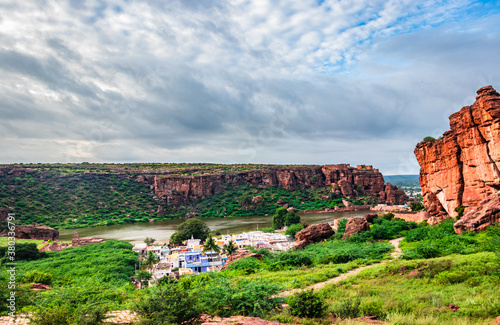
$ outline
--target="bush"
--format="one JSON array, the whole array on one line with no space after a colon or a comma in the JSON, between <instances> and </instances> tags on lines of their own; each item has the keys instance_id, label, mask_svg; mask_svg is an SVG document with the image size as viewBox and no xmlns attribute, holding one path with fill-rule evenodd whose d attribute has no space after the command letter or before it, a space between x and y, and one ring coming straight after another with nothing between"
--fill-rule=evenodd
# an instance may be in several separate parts
<instances>
[{"instance_id":1,"label":"bush","mask_svg":"<svg viewBox=\"0 0 500 325\"><path fill-rule=\"evenodd\" d=\"M199 323L199 319L201 314L198 305L198 300L193 292L184 289L178 283L172 282L163 285L151 287L147 289L148 295L138 301L133 309L142 317L141 324L156 324L160 325L165 324L195 324Z\"/></svg>"},{"instance_id":2,"label":"bush","mask_svg":"<svg viewBox=\"0 0 500 325\"><path fill-rule=\"evenodd\" d=\"M285 234L290 236L293 238L295 238L296 233L305 228L299 223L295 224L293 224L288 227L285 233Z\"/></svg>"},{"instance_id":3,"label":"bush","mask_svg":"<svg viewBox=\"0 0 500 325\"><path fill-rule=\"evenodd\" d=\"M323 316L325 312L326 306L326 302L311 290L305 290L297 293L291 297L288 301L290 312L293 316L309 318L318 318Z\"/></svg>"},{"instance_id":4,"label":"bush","mask_svg":"<svg viewBox=\"0 0 500 325\"><path fill-rule=\"evenodd\" d=\"M359 296L356 297L343 299L339 302L331 307L331 312L338 318L355 318L361 316L361 310L360 306L361 304L361 300Z\"/></svg>"},{"instance_id":5,"label":"bush","mask_svg":"<svg viewBox=\"0 0 500 325\"><path fill-rule=\"evenodd\" d=\"M422 140L425 142L433 142L437 140L433 137L431 136L427 136Z\"/></svg>"},{"instance_id":6,"label":"bush","mask_svg":"<svg viewBox=\"0 0 500 325\"><path fill-rule=\"evenodd\" d=\"M22 280L23 282L28 283L41 283L49 285L52 281L52 274L46 272L42 272L37 270L32 270L34 271L28 271L24 276Z\"/></svg>"},{"instance_id":7,"label":"bush","mask_svg":"<svg viewBox=\"0 0 500 325\"><path fill-rule=\"evenodd\" d=\"M218 278L199 291L200 305L203 312L213 316L226 317L236 315L259 317L263 316L272 310L280 306L283 301L282 297L277 299L276 294L280 291L278 286L265 281L255 281L243 280L233 283L223 278Z\"/></svg>"},{"instance_id":8,"label":"bush","mask_svg":"<svg viewBox=\"0 0 500 325\"><path fill-rule=\"evenodd\" d=\"M420 211L425 209L425 205L424 207L423 203L419 202L411 202L410 205L411 211L415 212Z\"/></svg>"},{"instance_id":9,"label":"bush","mask_svg":"<svg viewBox=\"0 0 500 325\"><path fill-rule=\"evenodd\" d=\"M459 206L455 208L454 211L457 212L456 220L461 220L459 219L463 216L465 208L464 206Z\"/></svg>"}]
</instances>

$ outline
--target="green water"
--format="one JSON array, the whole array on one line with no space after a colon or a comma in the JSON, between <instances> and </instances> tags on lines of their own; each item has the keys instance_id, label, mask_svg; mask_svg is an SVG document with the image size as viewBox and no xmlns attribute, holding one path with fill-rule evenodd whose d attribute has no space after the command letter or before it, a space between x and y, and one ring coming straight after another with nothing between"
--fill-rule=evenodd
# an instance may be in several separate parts
<instances>
[{"instance_id":1,"label":"green water","mask_svg":"<svg viewBox=\"0 0 500 325\"><path fill-rule=\"evenodd\" d=\"M105 239L112 239L128 241L132 243L143 243L143 240L147 237L155 238L159 243L166 242L175 231L176 227L187 219L173 219L165 221L106 226L75 229L63 229L59 230L61 240L71 240L76 230L80 237L99 237ZM270 227L272 224L272 216L250 216L246 217L218 218L201 218L213 232L219 231L223 234L255 230ZM370 212L368 211L356 211L354 212L342 212L324 213L302 214L301 219L311 224L324 222L346 217L362 216Z\"/></svg>"}]
</instances>

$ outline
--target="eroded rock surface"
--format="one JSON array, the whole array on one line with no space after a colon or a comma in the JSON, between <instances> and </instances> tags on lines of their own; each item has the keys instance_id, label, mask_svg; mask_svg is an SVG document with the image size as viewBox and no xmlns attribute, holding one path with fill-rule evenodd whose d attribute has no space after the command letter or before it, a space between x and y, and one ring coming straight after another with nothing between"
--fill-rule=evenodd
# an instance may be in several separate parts
<instances>
[{"instance_id":1,"label":"eroded rock surface","mask_svg":"<svg viewBox=\"0 0 500 325\"><path fill-rule=\"evenodd\" d=\"M22 239L27 239L50 240L56 240L59 238L59 234L58 230L49 227L44 225L15 225L15 238ZM8 232L6 228L0 235L1 236L7 236Z\"/></svg>"},{"instance_id":2,"label":"eroded rock surface","mask_svg":"<svg viewBox=\"0 0 500 325\"><path fill-rule=\"evenodd\" d=\"M287 189L307 189L331 186L334 193L347 197L354 197L362 195L372 196L381 203L394 204L401 204L406 203L407 198L402 190L389 184L385 185L382 174L371 166L361 165L354 168L346 164L337 165L311 166L298 166L286 168L282 167L267 167L260 170L244 171L233 173L219 173L208 175L201 175L185 176L179 175L155 176L151 179L144 177L140 178L140 182L146 182L154 186L155 195L160 198L168 205L178 205L220 193L226 189L225 185L234 185L249 184L255 186L266 187L275 186Z\"/></svg>"},{"instance_id":3,"label":"eroded rock surface","mask_svg":"<svg viewBox=\"0 0 500 325\"><path fill-rule=\"evenodd\" d=\"M354 217L348 219L345 231L343 236L342 239L345 239L353 235L362 231L366 231L370 230L369 224L366 217Z\"/></svg>"},{"instance_id":4,"label":"eroded rock surface","mask_svg":"<svg viewBox=\"0 0 500 325\"><path fill-rule=\"evenodd\" d=\"M478 213L485 209L476 210L482 201L492 194L500 190L500 95L491 85L478 90L476 100L471 106L466 106L450 116L450 131L445 132L441 138L434 141L420 142L414 152L421 167L420 179L425 205L429 214L437 220L450 216L454 217L458 214L454 210L460 206L465 206L465 215L461 221L463 225L472 225ZM473 210L477 212L473 215L468 213Z\"/></svg>"},{"instance_id":5,"label":"eroded rock surface","mask_svg":"<svg viewBox=\"0 0 500 325\"><path fill-rule=\"evenodd\" d=\"M308 245L312 243L316 243L329 238L335 233L332 227L327 223L321 223L312 225L311 225L304 229L298 232L295 236L296 240L296 244L294 245L294 249L302 249Z\"/></svg>"},{"instance_id":6,"label":"eroded rock surface","mask_svg":"<svg viewBox=\"0 0 500 325\"><path fill-rule=\"evenodd\" d=\"M465 231L480 231L485 230L488 226L498 222L500 224L500 193L496 193L491 195L480 203L477 207L471 210L464 215L454 226L455 232L461 234Z\"/></svg>"}]
</instances>

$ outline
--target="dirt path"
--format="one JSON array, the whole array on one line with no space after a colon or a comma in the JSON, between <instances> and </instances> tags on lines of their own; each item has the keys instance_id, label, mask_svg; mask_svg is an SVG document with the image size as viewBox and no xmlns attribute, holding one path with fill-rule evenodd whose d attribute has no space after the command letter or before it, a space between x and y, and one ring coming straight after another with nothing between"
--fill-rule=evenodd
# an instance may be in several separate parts
<instances>
[{"instance_id":1,"label":"dirt path","mask_svg":"<svg viewBox=\"0 0 500 325\"><path fill-rule=\"evenodd\" d=\"M390 262L387 260L380 263L364 266L351 270L336 277L323 282L317 283L309 286L305 288L298 289L294 289L282 292L277 296L284 297L289 296L301 291L313 289L314 290L318 290L328 284L332 283L336 283L341 281L351 276L355 275L359 273L363 270L384 264ZM402 255L402 251L399 247L399 244L403 237L388 241L395 247L395 251L391 253L392 258L397 258Z\"/></svg>"}]
</instances>

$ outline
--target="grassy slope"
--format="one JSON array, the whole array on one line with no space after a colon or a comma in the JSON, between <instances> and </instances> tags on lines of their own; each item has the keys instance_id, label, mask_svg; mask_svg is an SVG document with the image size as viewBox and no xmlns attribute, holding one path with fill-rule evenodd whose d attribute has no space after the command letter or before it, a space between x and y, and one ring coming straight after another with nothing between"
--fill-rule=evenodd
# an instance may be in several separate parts
<instances>
[{"instance_id":1,"label":"grassy slope","mask_svg":"<svg viewBox=\"0 0 500 325\"><path fill-rule=\"evenodd\" d=\"M108 241L104 243L73 248L69 248L59 252L47 252L48 257L33 261L17 261L16 270L16 307L20 310L24 308L25 312L31 311L36 306L46 306L63 305L69 302L79 305L92 304L104 304L112 310L123 309L122 303L129 300L134 293L133 286L129 283L134 273L134 265L138 263L137 254L131 250L132 246L128 242ZM53 277L50 283L53 288L47 291L41 292L32 291L28 289L30 285L24 282L23 278L26 273L34 270L49 274ZM3 304L6 300L2 300L2 304L0 308L0 314L6 311ZM7 285L5 279L0 279L2 286Z\"/></svg>"}]
</instances>

